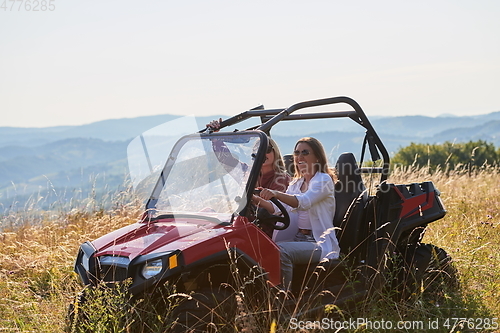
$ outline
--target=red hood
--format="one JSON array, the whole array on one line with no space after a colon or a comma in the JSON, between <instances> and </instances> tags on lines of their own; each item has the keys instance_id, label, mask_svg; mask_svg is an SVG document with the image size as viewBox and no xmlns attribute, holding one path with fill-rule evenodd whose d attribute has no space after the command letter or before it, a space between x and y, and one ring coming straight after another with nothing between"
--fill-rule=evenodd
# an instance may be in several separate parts
<instances>
[{"instance_id":1,"label":"red hood","mask_svg":"<svg viewBox=\"0 0 500 333\"><path fill-rule=\"evenodd\" d=\"M127 257L131 260L140 255L144 255L154 252L162 252L170 250L180 250L197 242L220 235L227 231L221 226L202 219L177 219L175 220L170 218L150 223L138 223L122 228L104 236L92 242L97 251L95 256L110 255Z\"/></svg>"}]
</instances>

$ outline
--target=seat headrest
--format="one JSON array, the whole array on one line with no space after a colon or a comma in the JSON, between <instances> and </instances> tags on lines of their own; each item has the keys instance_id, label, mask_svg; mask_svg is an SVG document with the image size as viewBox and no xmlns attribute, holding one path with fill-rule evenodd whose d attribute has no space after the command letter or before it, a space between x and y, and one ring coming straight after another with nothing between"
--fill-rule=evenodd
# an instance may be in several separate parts
<instances>
[{"instance_id":1,"label":"seat headrest","mask_svg":"<svg viewBox=\"0 0 500 333\"><path fill-rule=\"evenodd\" d=\"M294 159L292 154L287 154L283 156L283 160L285 165L285 168L287 172L290 176L294 176L295 172L294 163Z\"/></svg>"},{"instance_id":2,"label":"seat headrest","mask_svg":"<svg viewBox=\"0 0 500 333\"><path fill-rule=\"evenodd\" d=\"M350 153L342 153L339 157L336 164L336 169L338 177L338 181L343 187L342 191L345 192L353 193L358 195L366 189L362 180L361 173L358 167L354 154Z\"/></svg>"}]
</instances>

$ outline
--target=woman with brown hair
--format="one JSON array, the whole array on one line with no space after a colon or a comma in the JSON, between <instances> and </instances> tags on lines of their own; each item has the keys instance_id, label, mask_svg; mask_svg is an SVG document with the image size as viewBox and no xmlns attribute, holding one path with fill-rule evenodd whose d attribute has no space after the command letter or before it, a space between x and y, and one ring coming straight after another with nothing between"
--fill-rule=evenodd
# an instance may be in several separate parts
<instances>
[{"instance_id":1,"label":"woman with brown hair","mask_svg":"<svg viewBox=\"0 0 500 333\"><path fill-rule=\"evenodd\" d=\"M315 138L307 137L301 139L297 142L293 153L294 157L295 175L293 179L285 192L269 189L262 189L259 196L253 196L253 203L262 207L274 214L279 214L279 209L268 200L274 197L284 203L293 221L290 226L293 237L289 238L279 242L280 238L275 238L280 248L281 260L281 269L284 288L289 289L291 284L294 264L305 264L313 262L318 262L323 259L334 259L338 258L340 250L333 225L333 219L335 212L335 204L333 174L332 170L328 167L326 154L321 143Z\"/></svg>"}]
</instances>

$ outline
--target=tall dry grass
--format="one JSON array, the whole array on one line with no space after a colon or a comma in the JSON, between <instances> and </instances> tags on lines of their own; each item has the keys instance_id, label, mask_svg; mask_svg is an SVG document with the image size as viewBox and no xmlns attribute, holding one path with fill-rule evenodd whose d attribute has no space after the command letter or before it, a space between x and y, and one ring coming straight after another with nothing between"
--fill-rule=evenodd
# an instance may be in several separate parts
<instances>
[{"instance_id":1,"label":"tall dry grass","mask_svg":"<svg viewBox=\"0 0 500 333\"><path fill-rule=\"evenodd\" d=\"M439 170L431 174L427 169L403 168L394 171L390 178L390 182L415 182L424 179L433 181L441 192L441 197L447 210L447 215L441 220L429 225L423 241L435 244L445 249L453 258L459 271L462 285L465 293L475 298L487 307L495 317L500 317L500 170L497 166L470 170Z\"/></svg>"},{"instance_id":2,"label":"tall dry grass","mask_svg":"<svg viewBox=\"0 0 500 333\"><path fill-rule=\"evenodd\" d=\"M73 265L79 244L88 240L92 240L120 227L136 222L140 212L137 202L124 203L119 196L115 199L114 208L108 211L100 210L88 210L89 202L85 202L79 207L66 211L58 209L45 212L34 212L30 210L11 212L2 216L0 239L0 331L13 332L62 332L65 324L65 317L68 305L82 287L73 271ZM125 192L122 197L130 198ZM92 208L99 206L91 204Z\"/></svg>"},{"instance_id":3,"label":"tall dry grass","mask_svg":"<svg viewBox=\"0 0 500 333\"><path fill-rule=\"evenodd\" d=\"M86 211L77 208L67 211L38 212L36 224L30 223L30 211L5 213L2 217L2 231L0 235L0 331L13 332L60 332L64 330L67 307L81 288L76 276L72 271L77 249L82 242L96 238L120 227L135 222L140 214L140 207L136 202L128 203L129 195L125 193L123 198L116 200L111 210ZM403 183L432 180L442 192L441 197L448 211L446 218L429 225L424 241L444 248L454 259L460 275L461 285L461 300L453 304L458 307L469 307L465 313L470 316L500 317L500 207L500 170L490 168L468 172L437 171L431 174L425 169L403 168L394 170L390 178L390 182ZM373 307L358 315L397 318L401 307ZM423 317L433 312L427 306L418 315ZM286 331L286 325L277 323L272 329ZM405 316L411 316L416 310L404 309ZM252 331L269 331L269 327L259 327Z\"/></svg>"}]
</instances>

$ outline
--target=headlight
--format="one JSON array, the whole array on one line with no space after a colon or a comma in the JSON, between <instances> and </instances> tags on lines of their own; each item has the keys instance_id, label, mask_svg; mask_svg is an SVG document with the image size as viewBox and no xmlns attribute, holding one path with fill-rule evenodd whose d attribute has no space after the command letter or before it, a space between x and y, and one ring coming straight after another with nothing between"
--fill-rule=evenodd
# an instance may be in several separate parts
<instances>
[{"instance_id":1,"label":"headlight","mask_svg":"<svg viewBox=\"0 0 500 333\"><path fill-rule=\"evenodd\" d=\"M158 259L148 262L147 261L142 270L142 274L144 278L148 279L155 276L161 272L163 266L162 265L162 259Z\"/></svg>"}]
</instances>

